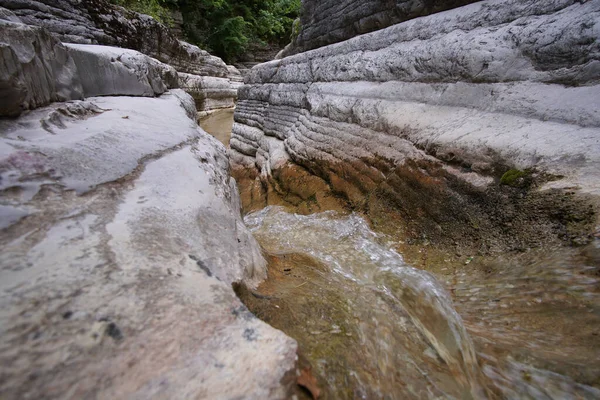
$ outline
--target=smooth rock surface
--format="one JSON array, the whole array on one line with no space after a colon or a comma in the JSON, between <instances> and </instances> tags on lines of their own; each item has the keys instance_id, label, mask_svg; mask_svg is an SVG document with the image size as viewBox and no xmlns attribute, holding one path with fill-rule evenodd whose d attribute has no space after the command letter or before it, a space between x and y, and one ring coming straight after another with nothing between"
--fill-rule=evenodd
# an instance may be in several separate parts
<instances>
[{"instance_id":1,"label":"smooth rock surface","mask_svg":"<svg viewBox=\"0 0 600 400\"><path fill-rule=\"evenodd\" d=\"M85 97L102 96L117 96L121 95L136 96L153 96L162 94L170 89L179 87L177 73L174 68L136 51L114 47L93 45L65 44L80 74Z\"/></svg>"},{"instance_id":2,"label":"smooth rock surface","mask_svg":"<svg viewBox=\"0 0 600 400\"><path fill-rule=\"evenodd\" d=\"M103 88L93 82L95 74L81 73L82 79L86 81L86 96L105 95L150 95L163 93L166 89L179 87L178 77L172 72L173 68L184 76L182 84L190 87L190 94L197 98L201 93L202 101L198 101L200 109L216 109L232 106L237 90L243 82L241 74L234 66L226 65L222 60L195 46L180 40L165 26L149 16L130 11L103 0L41 0L0 0L0 8L13 19L21 18L26 24L43 27L61 42L77 44L69 47L74 52L80 67L87 71L92 68L121 77ZM100 47L82 46L96 44L135 50L150 57L151 61L126 50L101 51ZM222 78L222 80L205 80L192 76ZM124 82L131 73L137 79ZM157 75L161 76L167 87L158 82ZM119 59L121 65L115 64L112 58ZM170 67L161 66L159 62L164 63ZM141 75L149 74L148 79ZM75 97L57 99L66 100Z\"/></svg>"},{"instance_id":3,"label":"smooth rock surface","mask_svg":"<svg viewBox=\"0 0 600 400\"><path fill-rule=\"evenodd\" d=\"M242 223L236 185L229 175L225 148L195 125L195 110L192 97L176 89L157 98L97 97L80 102L60 103L34 111L19 119L2 121L0 147L1 196L0 201L0 310L0 359L3 366L0 376L0 396L4 399L37 398L81 399L214 398L285 398L288 388L280 382L295 363L296 342L252 316L233 293L232 282L244 282L251 288L266 276L266 266L258 245Z\"/></svg>"},{"instance_id":4,"label":"smooth rock surface","mask_svg":"<svg viewBox=\"0 0 600 400\"><path fill-rule=\"evenodd\" d=\"M55 101L63 101L83 98L83 93L78 73L73 60L62 45L45 30L23 24L16 16L7 10L0 8L0 50L1 54L0 71L0 116L8 116L12 117L20 115L23 111L43 106Z\"/></svg>"}]
</instances>

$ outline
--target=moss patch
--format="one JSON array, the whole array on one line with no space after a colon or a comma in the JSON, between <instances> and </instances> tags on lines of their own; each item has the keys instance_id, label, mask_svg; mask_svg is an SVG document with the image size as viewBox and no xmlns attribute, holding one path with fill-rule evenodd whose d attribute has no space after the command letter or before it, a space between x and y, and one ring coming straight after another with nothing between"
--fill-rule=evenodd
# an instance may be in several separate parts
<instances>
[{"instance_id":1,"label":"moss patch","mask_svg":"<svg viewBox=\"0 0 600 400\"><path fill-rule=\"evenodd\" d=\"M523 187L527 184L530 179L526 179L531 176L531 171L529 170L510 169L502 175L499 182L503 185L507 185L513 187Z\"/></svg>"}]
</instances>

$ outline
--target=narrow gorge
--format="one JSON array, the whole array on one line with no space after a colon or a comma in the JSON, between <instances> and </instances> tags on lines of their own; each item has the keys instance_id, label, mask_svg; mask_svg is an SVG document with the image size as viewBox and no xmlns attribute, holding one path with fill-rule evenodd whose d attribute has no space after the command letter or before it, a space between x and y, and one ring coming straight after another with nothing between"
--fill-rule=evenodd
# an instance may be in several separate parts
<instances>
[{"instance_id":1,"label":"narrow gorge","mask_svg":"<svg viewBox=\"0 0 600 400\"><path fill-rule=\"evenodd\" d=\"M290 43L272 60L241 72L211 54L177 38L172 30L150 17L100 0L0 0L0 275L0 399L46 399L597 399L600 389L600 0L340 0L305 0Z\"/></svg>"}]
</instances>

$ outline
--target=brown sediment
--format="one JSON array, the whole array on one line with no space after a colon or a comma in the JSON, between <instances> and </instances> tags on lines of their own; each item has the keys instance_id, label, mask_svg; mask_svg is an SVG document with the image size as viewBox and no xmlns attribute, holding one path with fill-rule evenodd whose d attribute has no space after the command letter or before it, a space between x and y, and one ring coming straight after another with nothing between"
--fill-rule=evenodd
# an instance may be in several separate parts
<instances>
[{"instance_id":1,"label":"brown sediment","mask_svg":"<svg viewBox=\"0 0 600 400\"><path fill-rule=\"evenodd\" d=\"M513 251L520 252L545 246L584 245L592 240L598 216L598 201L590 196L578 195L574 191L550 189L538 190L549 178L543 174L530 173L528 185L508 185L500 183L500 176L488 177L494 182L485 186L476 186L447 170L443 164L427 160L417 161L410 160L393 169L387 168L385 174L360 162L353 165L321 163L314 175L309 168L289 163L276 170L267 178L261 177L255 169L235 169L231 172L238 182L244 212L254 211L269 205L282 205L297 213L306 214L328 210L358 211L370 220L374 229L410 243L431 243L452 253L490 255ZM385 165L383 161L374 160L373 165Z\"/></svg>"}]
</instances>

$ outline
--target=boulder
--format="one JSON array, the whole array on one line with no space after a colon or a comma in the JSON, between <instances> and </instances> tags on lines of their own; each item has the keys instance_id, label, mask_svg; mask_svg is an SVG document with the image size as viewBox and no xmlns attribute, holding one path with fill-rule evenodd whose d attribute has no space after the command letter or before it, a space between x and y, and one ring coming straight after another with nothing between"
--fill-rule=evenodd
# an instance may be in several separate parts
<instances>
[{"instance_id":1,"label":"boulder","mask_svg":"<svg viewBox=\"0 0 600 400\"><path fill-rule=\"evenodd\" d=\"M179 84L176 72L174 68L136 51L127 49L106 46L92 45L65 44L79 72L81 79L85 97L110 95L151 96L159 95L171 88L177 88Z\"/></svg>"},{"instance_id":2,"label":"boulder","mask_svg":"<svg viewBox=\"0 0 600 400\"><path fill-rule=\"evenodd\" d=\"M63 45L43 29L26 25L20 22L15 15L4 9L0 9L0 50L2 54L0 66L0 116L16 117L23 111L43 106L55 101L62 101L82 98L83 92L76 67L73 60Z\"/></svg>"},{"instance_id":3,"label":"boulder","mask_svg":"<svg viewBox=\"0 0 600 400\"><path fill-rule=\"evenodd\" d=\"M181 90L174 90L157 97L97 97L40 108L18 119L0 121L0 192L0 272L0 335L0 359L3 366L0 395L4 399L37 398L246 398L250 399L285 398L294 379L283 379L296 363L296 342L254 317L233 293L232 284L240 281L252 288L266 276L266 264L259 247L242 222L236 184L229 175L226 148L196 126L194 100Z\"/></svg>"}]
</instances>

